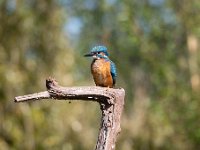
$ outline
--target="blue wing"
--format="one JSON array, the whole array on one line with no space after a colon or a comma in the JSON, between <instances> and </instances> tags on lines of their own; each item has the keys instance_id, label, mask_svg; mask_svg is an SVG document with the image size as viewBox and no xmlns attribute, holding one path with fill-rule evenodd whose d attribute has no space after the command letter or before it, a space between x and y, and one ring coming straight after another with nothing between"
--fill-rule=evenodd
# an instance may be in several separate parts
<instances>
[{"instance_id":1,"label":"blue wing","mask_svg":"<svg viewBox=\"0 0 200 150\"><path fill-rule=\"evenodd\" d=\"M110 62L111 73L113 81L113 85L115 85L116 82L117 72L115 64L111 61Z\"/></svg>"}]
</instances>

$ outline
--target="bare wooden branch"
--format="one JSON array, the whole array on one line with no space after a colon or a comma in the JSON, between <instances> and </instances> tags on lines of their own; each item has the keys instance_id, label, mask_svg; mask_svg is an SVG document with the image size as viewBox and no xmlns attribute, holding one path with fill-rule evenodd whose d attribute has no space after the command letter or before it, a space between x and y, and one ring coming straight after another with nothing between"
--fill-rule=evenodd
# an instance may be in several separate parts
<instances>
[{"instance_id":1,"label":"bare wooden branch","mask_svg":"<svg viewBox=\"0 0 200 150\"><path fill-rule=\"evenodd\" d=\"M37 93L25 95L21 96L15 97L14 101L17 102L23 102L33 100L38 100L51 98L51 97L48 91L44 91L44 92Z\"/></svg>"},{"instance_id":2,"label":"bare wooden branch","mask_svg":"<svg viewBox=\"0 0 200 150\"><path fill-rule=\"evenodd\" d=\"M118 89L99 87L88 86L86 87L63 87L59 85L58 84L54 79L50 78L45 81L47 82L46 83L47 91L32 94L15 97L14 101L17 102L23 102L33 100L51 99L60 100L78 100L95 101L99 103L102 112L102 116L100 129L98 138L96 146L96 150L114 150L115 148L115 143L118 135L121 129L120 128L120 119L122 114L124 103L125 92L124 89Z\"/></svg>"}]
</instances>

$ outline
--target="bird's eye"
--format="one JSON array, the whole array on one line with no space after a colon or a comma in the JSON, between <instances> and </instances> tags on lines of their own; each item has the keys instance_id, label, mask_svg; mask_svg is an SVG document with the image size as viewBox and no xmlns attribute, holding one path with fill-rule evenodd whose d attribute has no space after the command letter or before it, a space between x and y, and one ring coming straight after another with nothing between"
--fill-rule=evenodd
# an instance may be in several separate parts
<instances>
[{"instance_id":1,"label":"bird's eye","mask_svg":"<svg viewBox=\"0 0 200 150\"><path fill-rule=\"evenodd\" d=\"M102 52L97 52L97 54L100 54Z\"/></svg>"}]
</instances>

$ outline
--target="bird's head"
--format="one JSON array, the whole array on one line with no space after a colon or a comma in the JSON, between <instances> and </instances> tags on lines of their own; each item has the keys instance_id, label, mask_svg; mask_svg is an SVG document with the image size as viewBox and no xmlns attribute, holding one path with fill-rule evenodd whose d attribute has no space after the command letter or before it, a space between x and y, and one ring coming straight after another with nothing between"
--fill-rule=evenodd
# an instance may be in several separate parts
<instances>
[{"instance_id":1,"label":"bird's head","mask_svg":"<svg viewBox=\"0 0 200 150\"><path fill-rule=\"evenodd\" d=\"M99 55L104 56L108 56L107 48L104 46L96 46L94 47L93 47L89 53L84 55L86 57L93 57L94 59L98 59L98 56L101 56Z\"/></svg>"}]
</instances>

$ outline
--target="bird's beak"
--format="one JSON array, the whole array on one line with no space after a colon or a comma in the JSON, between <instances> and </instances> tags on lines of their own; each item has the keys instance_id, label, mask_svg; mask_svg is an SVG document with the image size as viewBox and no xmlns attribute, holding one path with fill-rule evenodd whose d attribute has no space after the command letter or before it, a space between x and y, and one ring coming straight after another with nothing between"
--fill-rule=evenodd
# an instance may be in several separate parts
<instances>
[{"instance_id":1,"label":"bird's beak","mask_svg":"<svg viewBox=\"0 0 200 150\"><path fill-rule=\"evenodd\" d=\"M84 57L91 57L95 54L91 53L87 53L89 54L85 54Z\"/></svg>"}]
</instances>

